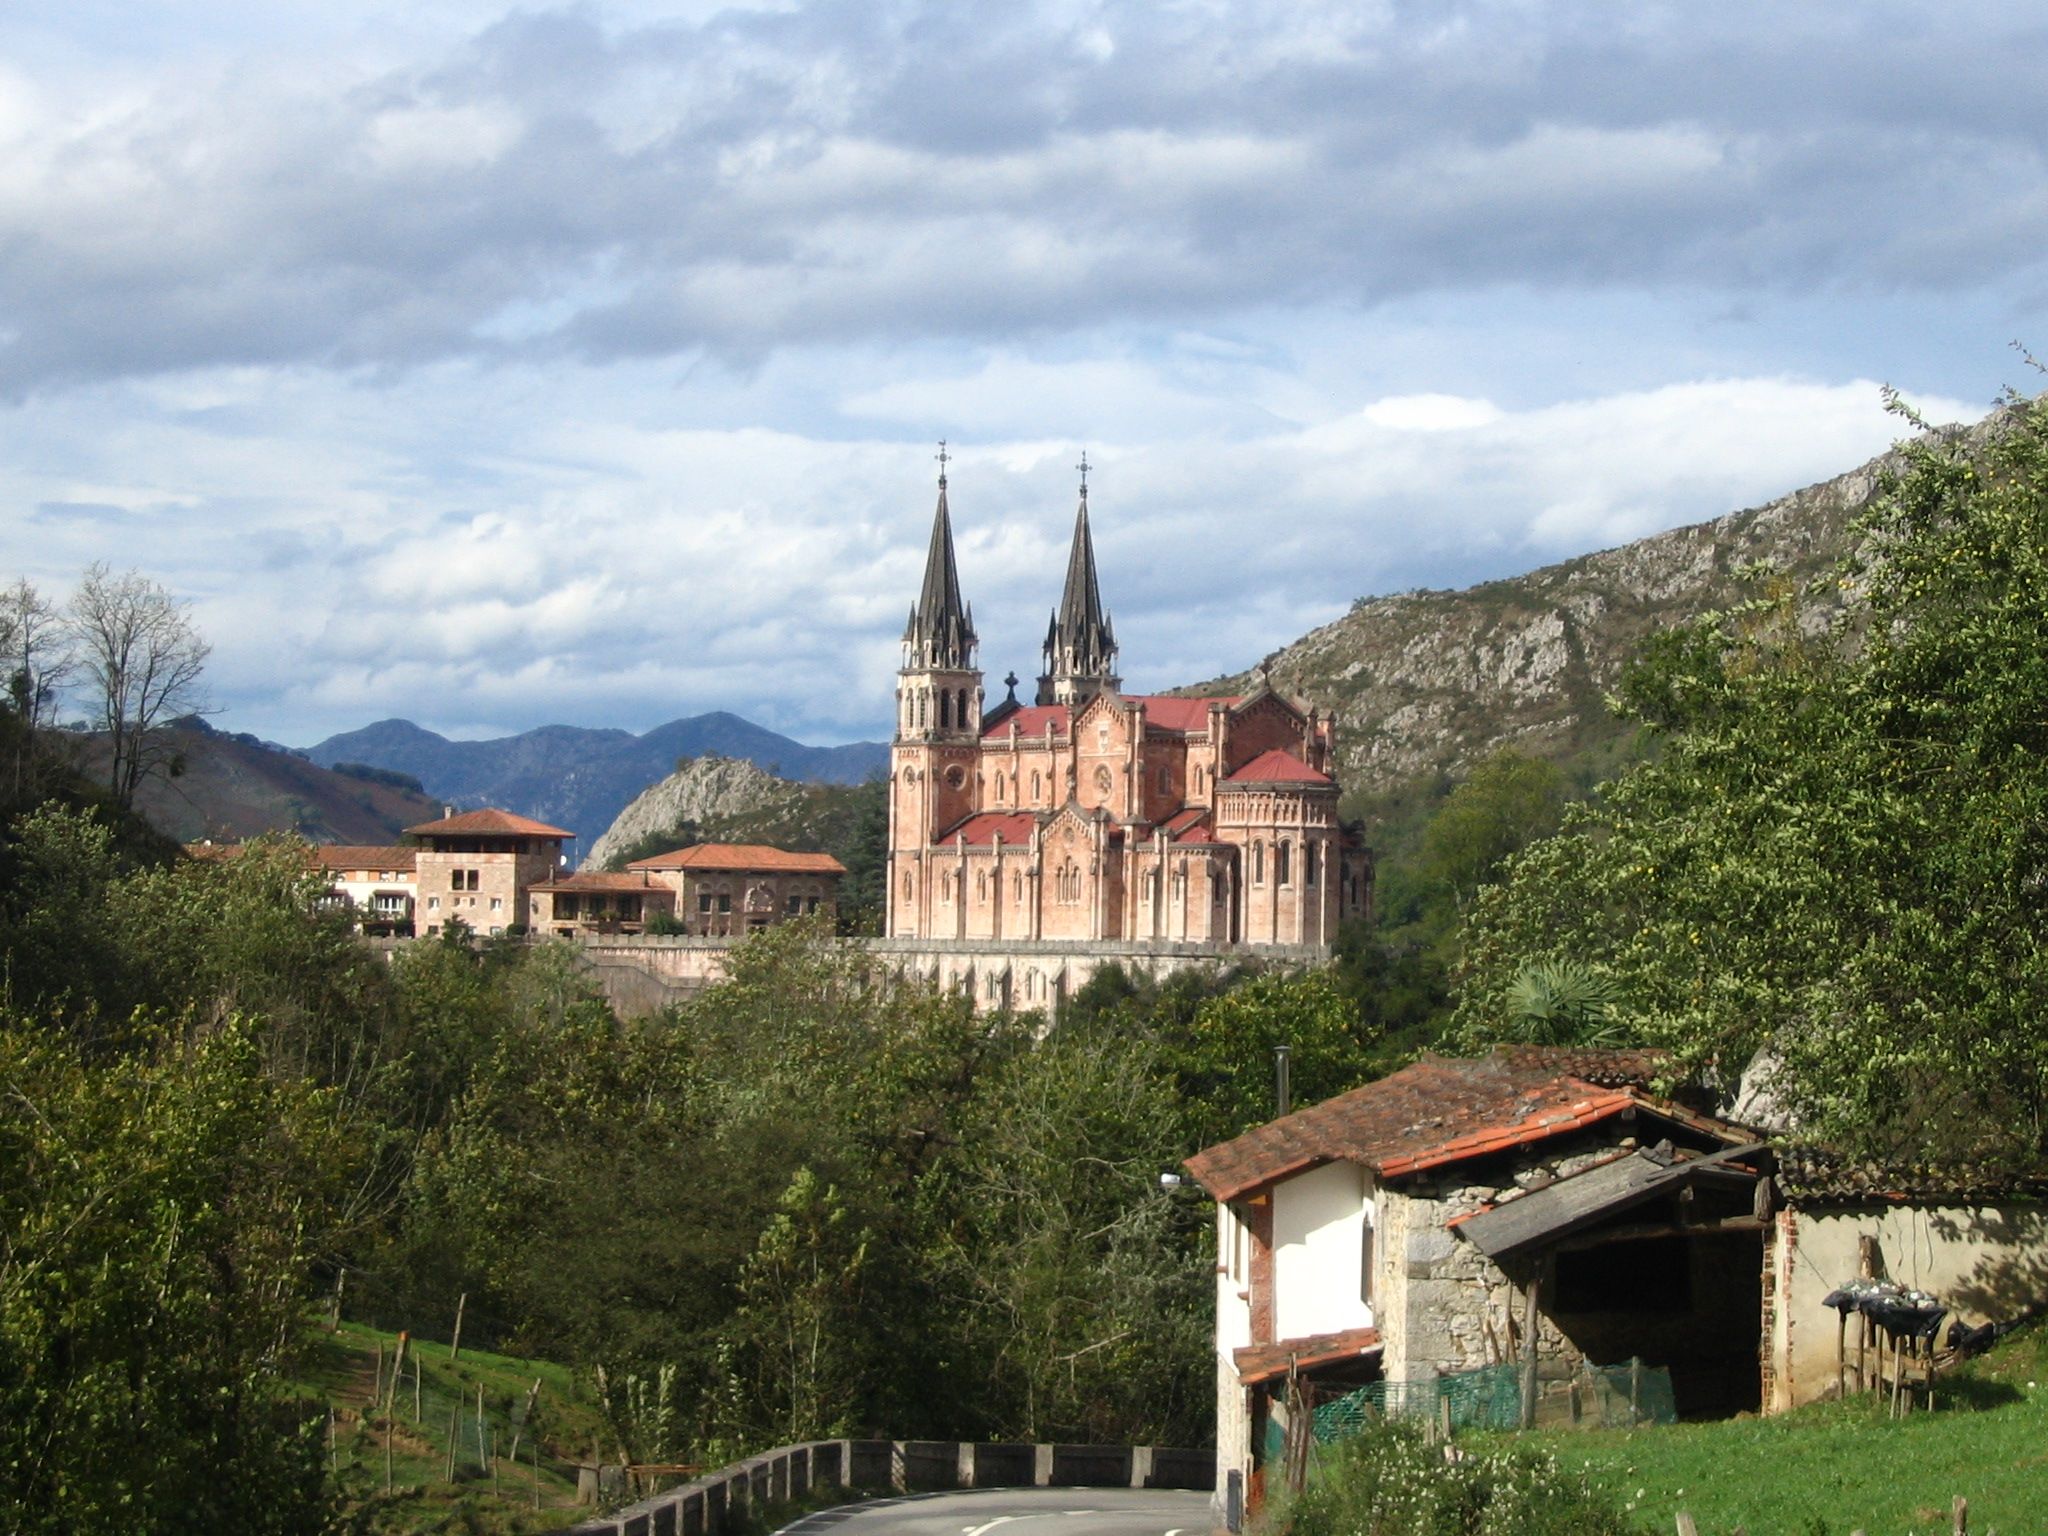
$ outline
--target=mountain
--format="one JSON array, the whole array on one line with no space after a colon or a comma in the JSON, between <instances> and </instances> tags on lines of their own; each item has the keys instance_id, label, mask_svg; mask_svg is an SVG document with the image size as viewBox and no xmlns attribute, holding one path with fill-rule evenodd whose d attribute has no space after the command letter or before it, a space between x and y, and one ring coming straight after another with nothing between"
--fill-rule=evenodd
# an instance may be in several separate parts
<instances>
[{"instance_id":1,"label":"mountain","mask_svg":"<svg viewBox=\"0 0 2048 1536\"><path fill-rule=\"evenodd\" d=\"M804 786L774 777L746 759L706 755L679 764L675 772L649 787L624 808L604 833L589 848L585 868L623 867L623 854L642 857L701 839L700 828L729 818L794 804L803 798ZM691 829L657 849L645 846L684 826Z\"/></svg>"},{"instance_id":2,"label":"mountain","mask_svg":"<svg viewBox=\"0 0 2048 1536\"><path fill-rule=\"evenodd\" d=\"M389 720L329 738L305 753L319 764L364 763L413 775L439 800L464 806L496 805L571 829L586 850L644 788L667 777L682 759L712 755L746 760L781 778L853 785L887 769L888 747L877 742L833 747L809 747L723 711L672 721L638 736L623 730L548 725L510 737L484 741L454 741L402 719Z\"/></svg>"},{"instance_id":3,"label":"mountain","mask_svg":"<svg viewBox=\"0 0 2048 1536\"><path fill-rule=\"evenodd\" d=\"M1575 768L1581 781L1606 774L1630 749L1634 728L1613 718L1603 701L1624 667L1653 632L1755 594L1754 569L1761 562L1801 586L1830 568L1849 548L1854 521L1870 502L1893 455L1887 454L1830 480L1749 509L1462 591L1420 591L1357 601L1347 615L1281 648L1264 662L1275 686L1337 713L1340 772L1352 813L1380 811L1424 785L1440 786L1495 749L1510 747ZM1802 628L1815 633L1836 605L1816 590L1800 596ZM1254 686L1259 668L1185 691L1231 693ZM1998 420L1997 414L1975 427L1942 429L1978 441Z\"/></svg>"},{"instance_id":4,"label":"mountain","mask_svg":"<svg viewBox=\"0 0 2048 1536\"><path fill-rule=\"evenodd\" d=\"M146 779L137 794L135 810L161 832L179 842L238 841L270 831L294 831L311 841L357 844L395 844L405 827L438 818L442 806L399 775L336 772L246 735L221 733L194 716L168 727L180 767L175 776ZM104 742L90 735L69 739L82 773L104 779Z\"/></svg>"}]
</instances>

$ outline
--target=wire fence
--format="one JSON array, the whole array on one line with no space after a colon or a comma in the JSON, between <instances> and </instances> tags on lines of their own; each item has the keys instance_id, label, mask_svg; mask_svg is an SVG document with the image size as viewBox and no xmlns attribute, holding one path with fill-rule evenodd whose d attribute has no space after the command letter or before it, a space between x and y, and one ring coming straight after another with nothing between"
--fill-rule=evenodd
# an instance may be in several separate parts
<instances>
[{"instance_id":1,"label":"wire fence","mask_svg":"<svg viewBox=\"0 0 2048 1536\"><path fill-rule=\"evenodd\" d=\"M1523 1366L1511 1363L1405 1381L1377 1381L1314 1408L1314 1439L1327 1444L1355 1435L1370 1421L1390 1417L1414 1417L1453 1428L1516 1429L1522 1424ZM1583 1366L1567 1376L1539 1380L1534 1416L1536 1425L1608 1428L1677 1422L1675 1399L1669 1370L1635 1360L1608 1366Z\"/></svg>"}]
</instances>

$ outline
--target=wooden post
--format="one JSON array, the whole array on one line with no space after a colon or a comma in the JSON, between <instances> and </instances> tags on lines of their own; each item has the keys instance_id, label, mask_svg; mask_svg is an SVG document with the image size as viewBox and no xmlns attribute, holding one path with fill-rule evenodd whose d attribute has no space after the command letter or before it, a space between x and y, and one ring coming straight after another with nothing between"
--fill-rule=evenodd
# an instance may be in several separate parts
<instances>
[{"instance_id":1,"label":"wooden post","mask_svg":"<svg viewBox=\"0 0 2048 1536\"><path fill-rule=\"evenodd\" d=\"M384 1347L380 1338L376 1346L373 1387L370 1403L372 1411L382 1401L384 1386Z\"/></svg>"},{"instance_id":2,"label":"wooden post","mask_svg":"<svg viewBox=\"0 0 2048 1536\"><path fill-rule=\"evenodd\" d=\"M489 1435L490 1447L489 1463L493 1496L497 1496L499 1489L499 1473L498 1460L495 1454L495 1428L493 1427Z\"/></svg>"},{"instance_id":3,"label":"wooden post","mask_svg":"<svg viewBox=\"0 0 2048 1536\"><path fill-rule=\"evenodd\" d=\"M464 1312L466 1307L466 1291L459 1295L457 1312L451 1337L450 1356L451 1361L458 1358Z\"/></svg>"},{"instance_id":4,"label":"wooden post","mask_svg":"<svg viewBox=\"0 0 2048 1536\"><path fill-rule=\"evenodd\" d=\"M423 1424L422 1402L421 1365L420 1352L416 1349L413 1353L414 1417L416 1424Z\"/></svg>"},{"instance_id":5,"label":"wooden post","mask_svg":"<svg viewBox=\"0 0 2048 1536\"><path fill-rule=\"evenodd\" d=\"M385 1408L387 1419L395 1409L396 1393L403 1376L409 1341L409 1330L400 1330L396 1343L390 1379L386 1387Z\"/></svg>"},{"instance_id":6,"label":"wooden post","mask_svg":"<svg viewBox=\"0 0 2048 1536\"><path fill-rule=\"evenodd\" d=\"M1520 1420L1520 1427L1525 1430L1533 1426L1535 1414L1537 1385L1537 1338L1539 1295L1541 1280L1541 1258L1537 1270L1532 1276L1526 1293L1523 1343L1524 1355Z\"/></svg>"},{"instance_id":7,"label":"wooden post","mask_svg":"<svg viewBox=\"0 0 2048 1536\"><path fill-rule=\"evenodd\" d=\"M459 1442L459 1420L460 1406L459 1402L452 1408L448 1436L448 1446L446 1476L445 1480L452 1484L455 1477L455 1467L457 1446Z\"/></svg>"},{"instance_id":8,"label":"wooden post","mask_svg":"<svg viewBox=\"0 0 2048 1536\"><path fill-rule=\"evenodd\" d=\"M337 1269L336 1283L332 1300L329 1332L338 1331L341 1318L344 1286L346 1271L345 1266Z\"/></svg>"},{"instance_id":9,"label":"wooden post","mask_svg":"<svg viewBox=\"0 0 2048 1536\"><path fill-rule=\"evenodd\" d=\"M393 1489L393 1452L394 1426L392 1418L387 1414L384 1419L385 1454L384 1463L384 1490L388 1495Z\"/></svg>"},{"instance_id":10,"label":"wooden post","mask_svg":"<svg viewBox=\"0 0 2048 1536\"><path fill-rule=\"evenodd\" d=\"M532 1472L532 1507L537 1511L540 1507L541 1500L540 1491L540 1479L538 1467L538 1436L536 1435L530 1449Z\"/></svg>"},{"instance_id":11,"label":"wooden post","mask_svg":"<svg viewBox=\"0 0 2048 1536\"><path fill-rule=\"evenodd\" d=\"M1849 1393L1849 1313L1844 1309L1835 1314L1835 1397L1847 1397Z\"/></svg>"},{"instance_id":12,"label":"wooden post","mask_svg":"<svg viewBox=\"0 0 2048 1536\"><path fill-rule=\"evenodd\" d=\"M1640 1423L1641 1417L1642 1363L1639 1355L1631 1357L1630 1370L1630 1421L1632 1427Z\"/></svg>"},{"instance_id":13,"label":"wooden post","mask_svg":"<svg viewBox=\"0 0 2048 1536\"><path fill-rule=\"evenodd\" d=\"M477 1404L477 1432L478 1464L480 1472L486 1469L485 1448L485 1431L484 1391L483 1384L479 1381L476 1388Z\"/></svg>"},{"instance_id":14,"label":"wooden post","mask_svg":"<svg viewBox=\"0 0 2048 1536\"><path fill-rule=\"evenodd\" d=\"M1875 1279L1882 1267L1876 1238L1867 1234L1858 1236L1858 1274L1861 1279ZM1867 1314L1859 1313L1859 1336L1857 1360L1858 1392L1868 1392L1872 1387L1865 1370L1865 1348L1875 1330ZM1879 1339L1879 1375L1881 1383L1882 1371L1882 1341Z\"/></svg>"},{"instance_id":15,"label":"wooden post","mask_svg":"<svg viewBox=\"0 0 2048 1536\"><path fill-rule=\"evenodd\" d=\"M1952 1509L1952 1528L1953 1536L1967 1536L1968 1502L1964 1496L1958 1495L1953 1498Z\"/></svg>"},{"instance_id":16,"label":"wooden post","mask_svg":"<svg viewBox=\"0 0 2048 1536\"><path fill-rule=\"evenodd\" d=\"M531 1422L542 1380L537 1376L526 1398L525 1409L520 1422L515 1428L509 1458L516 1464L520 1444L526 1427Z\"/></svg>"}]
</instances>

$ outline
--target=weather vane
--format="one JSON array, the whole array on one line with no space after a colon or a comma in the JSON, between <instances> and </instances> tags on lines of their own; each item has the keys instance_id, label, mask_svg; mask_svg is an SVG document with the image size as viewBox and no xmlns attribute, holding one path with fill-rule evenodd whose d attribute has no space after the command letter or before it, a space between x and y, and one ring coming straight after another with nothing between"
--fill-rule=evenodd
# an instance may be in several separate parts
<instances>
[{"instance_id":1,"label":"weather vane","mask_svg":"<svg viewBox=\"0 0 2048 1536\"><path fill-rule=\"evenodd\" d=\"M946 484L946 466L950 457L947 451L947 441L942 439L939 443L939 451L935 456L940 465L939 485L943 488Z\"/></svg>"},{"instance_id":2,"label":"weather vane","mask_svg":"<svg viewBox=\"0 0 2048 1536\"><path fill-rule=\"evenodd\" d=\"M1087 491L1087 477L1089 466L1086 453L1084 448L1080 462L1077 467L1081 475L1080 494L1085 498Z\"/></svg>"}]
</instances>

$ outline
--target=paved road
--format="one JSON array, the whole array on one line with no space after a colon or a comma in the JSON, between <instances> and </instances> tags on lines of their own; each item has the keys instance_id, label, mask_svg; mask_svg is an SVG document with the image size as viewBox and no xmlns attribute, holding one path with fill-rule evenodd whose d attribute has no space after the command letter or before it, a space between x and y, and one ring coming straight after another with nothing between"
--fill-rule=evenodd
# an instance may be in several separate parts
<instances>
[{"instance_id":1,"label":"paved road","mask_svg":"<svg viewBox=\"0 0 2048 1536\"><path fill-rule=\"evenodd\" d=\"M1214 1525L1206 1492L1106 1489L990 1489L878 1499L819 1511L782 1528L777 1536L978 1536L1206 1536Z\"/></svg>"}]
</instances>

